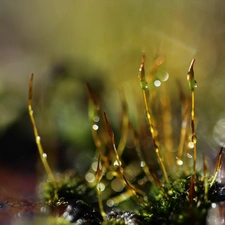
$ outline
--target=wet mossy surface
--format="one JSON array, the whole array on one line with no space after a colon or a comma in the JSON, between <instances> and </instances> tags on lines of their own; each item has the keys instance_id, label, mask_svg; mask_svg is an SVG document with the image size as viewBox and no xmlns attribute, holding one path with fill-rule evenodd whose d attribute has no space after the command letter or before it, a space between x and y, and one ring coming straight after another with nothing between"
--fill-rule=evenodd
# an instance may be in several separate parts
<instances>
[{"instance_id":1,"label":"wet mossy surface","mask_svg":"<svg viewBox=\"0 0 225 225\"><path fill-rule=\"evenodd\" d=\"M147 216L149 224L163 224L167 225L178 224L205 224L206 222L207 211L211 205L211 201L209 198L208 193L205 197L203 177L199 173L196 177L194 187L194 198L190 201L190 191L191 175L185 175L183 174L175 179L171 179L171 183L164 186L164 192L160 189L156 187L151 188L146 206L140 209L141 213Z\"/></svg>"},{"instance_id":2,"label":"wet mossy surface","mask_svg":"<svg viewBox=\"0 0 225 225\"><path fill-rule=\"evenodd\" d=\"M129 211L124 211L116 207L109 209L104 218L103 218L97 205L93 203L93 198L91 199L90 194L94 191L88 188L84 189L81 188L82 192L80 192L80 183L76 181L71 183L71 187L68 182L73 180L75 177L66 176L71 180L63 181L58 191L58 198L62 201L57 201L53 204L50 200L55 198L45 198L47 204L51 205L53 212L60 204L64 204L67 207L63 213L62 216L73 224L92 224L115 225L131 224L135 225L144 224L176 225L183 224L183 225L190 224L199 225L206 224L207 214L212 202L219 201L224 201L220 191L223 185L218 185L217 181L211 188L208 182L207 187L209 190L205 193L204 177L198 172L195 177L193 198L190 202L190 188L192 175L181 174L176 178L170 178L170 184L163 183L163 188L156 185L151 185L147 194L143 197L142 201L137 202L136 208L134 208ZM51 183L47 183L51 189L44 189L48 191L42 196L53 196L53 192L54 188ZM74 192L76 189L76 195ZM96 197L96 194L92 195Z\"/></svg>"},{"instance_id":3,"label":"wet mossy surface","mask_svg":"<svg viewBox=\"0 0 225 225\"><path fill-rule=\"evenodd\" d=\"M40 184L40 192L39 194L40 198L50 206L52 207L56 207L57 205L61 205L68 204L68 202L78 200L82 200L90 204L96 204L97 200L96 192L94 188L90 188L86 182L86 180L82 177L75 173L71 171L65 173L59 174L58 175L55 181L45 181Z\"/></svg>"}]
</instances>

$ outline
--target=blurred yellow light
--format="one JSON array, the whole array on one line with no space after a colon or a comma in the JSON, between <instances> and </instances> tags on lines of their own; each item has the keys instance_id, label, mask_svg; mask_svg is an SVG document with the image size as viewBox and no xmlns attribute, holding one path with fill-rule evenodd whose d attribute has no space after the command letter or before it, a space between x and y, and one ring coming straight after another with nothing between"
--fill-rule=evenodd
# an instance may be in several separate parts
<instances>
[{"instance_id":1,"label":"blurred yellow light","mask_svg":"<svg viewBox=\"0 0 225 225\"><path fill-rule=\"evenodd\" d=\"M92 173L87 173L85 177L85 178L87 181L87 182L91 183L95 181L95 175Z\"/></svg>"}]
</instances>

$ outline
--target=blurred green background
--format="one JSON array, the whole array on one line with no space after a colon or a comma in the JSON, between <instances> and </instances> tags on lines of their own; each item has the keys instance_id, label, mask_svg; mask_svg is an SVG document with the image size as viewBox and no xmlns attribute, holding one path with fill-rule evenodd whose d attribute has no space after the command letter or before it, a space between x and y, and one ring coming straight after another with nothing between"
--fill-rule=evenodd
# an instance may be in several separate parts
<instances>
[{"instance_id":1,"label":"blurred green background","mask_svg":"<svg viewBox=\"0 0 225 225\"><path fill-rule=\"evenodd\" d=\"M177 79L182 83L185 93L189 94L186 73L192 58L196 58L195 75L198 85L196 92L196 112L198 119L197 134L199 148L213 158L218 153L218 144L225 141L224 134L225 103L223 98L225 94L224 83L225 61L225 2L221 0L198 1L194 0L185 1L177 0L113 0L66 0L12 1L0 0L0 147L0 157L1 165L32 171L37 160L37 154L32 129L27 111L27 97L29 77L31 73L35 73L34 82L34 94L33 105L38 128L43 141L44 148L49 156L50 164L62 169L73 167L85 173L92 159L94 152L87 109L87 95L84 83L88 81L95 91L101 98L104 106L103 110L108 112L110 119L117 127L119 123L118 116L120 105L119 88L124 88L132 114L133 103L139 101L138 97L140 93L137 75L143 51L147 56L146 68L150 68L154 58L159 53L166 57L164 68L170 75L171 82L168 88L173 100L172 104L179 102L178 91L175 84ZM52 153L56 159L51 159Z\"/></svg>"}]
</instances>

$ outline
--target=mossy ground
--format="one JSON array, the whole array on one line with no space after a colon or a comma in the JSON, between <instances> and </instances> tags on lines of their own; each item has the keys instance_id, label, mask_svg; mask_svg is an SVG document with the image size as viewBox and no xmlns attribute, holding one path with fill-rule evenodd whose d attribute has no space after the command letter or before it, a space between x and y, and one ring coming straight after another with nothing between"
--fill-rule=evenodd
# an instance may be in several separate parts
<instances>
[{"instance_id":1,"label":"mossy ground","mask_svg":"<svg viewBox=\"0 0 225 225\"><path fill-rule=\"evenodd\" d=\"M175 179L171 179L169 185L166 184L164 187L164 192L160 189L154 186L150 190L148 197L147 205L140 210L142 214L146 215L150 224L163 224L167 225L172 224L205 224L206 222L207 211L211 205L211 200L209 199L208 192L206 197L205 194L205 188L203 178L200 174L197 174L195 181L194 188L194 197L191 203L190 200L190 192L191 174L187 175L182 174Z\"/></svg>"},{"instance_id":2,"label":"mossy ground","mask_svg":"<svg viewBox=\"0 0 225 225\"><path fill-rule=\"evenodd\" d=\"M68 204L68 202L79 199L85 201L85 202L93 204L97 202L96 194L94 189L89 187L87 183L86 184L85 179L71 171L69 171L62 174L58 174L55 181L46 181L41 183L40 186L40 191L39 195L48 205L52 207L56 207L58 205Z\"/></svg>"}]
</instances>

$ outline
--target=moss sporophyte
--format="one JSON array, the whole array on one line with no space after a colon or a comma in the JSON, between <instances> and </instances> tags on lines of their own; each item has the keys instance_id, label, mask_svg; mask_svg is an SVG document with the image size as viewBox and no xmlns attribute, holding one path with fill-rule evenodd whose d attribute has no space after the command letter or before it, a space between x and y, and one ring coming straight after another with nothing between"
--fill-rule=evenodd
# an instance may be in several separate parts
<instances>
[{"instance_id":1,"label":"moss sporophyte","mask_svg":"<svg viewBox=\"0 0 225 225\"><path fill-rule=\"evenodd\" d=\"M157 97L157 92L155 86L160 86L161 82L168 80L160 77L164 58L160 57L156 59L149 74L145 76L145 56L143 56L139 70L138 77L143 97L143 108L139 110L146 115L145 124L137 128L130 118L124 93L121 94L122 104L122 111L120 137L118 144L116 144L114 133L106 113L101 111L99 104L89 84L86 85L89 97L89 116L92 134L96 149L96 155L90 168L84 178L73 172L56 175L52 172L48 164L47 155L43 150L33 115L32 104L32 93L33 75L31 75L29 89L28 108L40 157L48 176L46 181L41 182L40 197L49 211L51 218L55 218L56 224L157 224L173 225L180 224L210 224L208 212L212 205L225 199L222 193L224 186L216 181L217 176L222 164L222 158L223 146L221 147L215 167L215 173L210 176L204 154L202 160L202 168L199 172L196 167L197 159L197 145L195 107L195 89L197 85L194 75L194 59L192 60L187 73L187 80L191 92L190 97L186 97L180 85L181 113L181 124L178 151L171 151L168 155L162 149L173 148L171 132L172 128L171 121L172 116L170 99L163 94ZM157 109L161 115L161 122L157 121L156 111ZM165 141L160 140L159 131L163 134ZM56 209L64 206L63 212ZM190 167L190 160L187 156L192 159Z\"/></svg>"}]
</instances>

